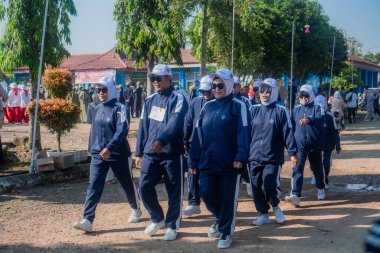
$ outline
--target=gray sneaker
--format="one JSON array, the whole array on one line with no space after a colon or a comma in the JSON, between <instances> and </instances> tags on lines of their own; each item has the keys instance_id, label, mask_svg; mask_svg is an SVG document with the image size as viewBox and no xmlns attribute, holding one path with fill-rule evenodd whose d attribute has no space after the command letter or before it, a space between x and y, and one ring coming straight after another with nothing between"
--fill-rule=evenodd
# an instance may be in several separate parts
<instances>
[{"instance_id":1,"label":"gray sneaker","mask_svg":"<svg viewBox=\"0 0 380 253\"><path fill-rule=\"evenodd\" d=\"M211 238L216 238L220 236L220 233L218 229L218 223L215 222L209 229L208 233L208 237Z\"/></svg>"},{"instance_id":2,"label":"gray sneaker","mask_svg":"<svg viewBox=\"0 0 380 253\"><path fill-rule=\"evenodd\" d=\"M289 195L291 196L286 196L285 201L286 202L294 206L295 207L300 207L300 198L298 196L294 195Z\"/></svg>"},{"instance_id":3,"label":"gray sneaker","mask_svg":"<svg viewBox=\"0 0 380 253\"><path fill-rule=\"evenodd\" d=\"M231 246L232 242L231 236L226 234L221 234L220 238L218 242L218 248L223 249L229 248Z\"/></svg>"},{"instance_id":4,"label":"gray sneaker","mask_svg":"<svg viewBox=\"0 0 380 253\"><path fill-rule=\"evenodd\" d=\"M82 220L75 222L73 225L74 228L80 230L87 232L93 232L92 225L92 223L88 220L86 219L82 219Z\"/></svg>"}]
</instances>

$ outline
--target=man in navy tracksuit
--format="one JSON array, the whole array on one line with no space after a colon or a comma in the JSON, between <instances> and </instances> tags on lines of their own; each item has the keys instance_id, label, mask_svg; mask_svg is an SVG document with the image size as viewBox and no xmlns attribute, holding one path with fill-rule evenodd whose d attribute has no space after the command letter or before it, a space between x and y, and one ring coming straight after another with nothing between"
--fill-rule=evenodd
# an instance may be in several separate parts
<instances>
[{"instance_id":1,"label":"man in navy tracksuit","mask_svg":"<svg viewBox=\"0 0 380 253\"><path fill-rule=\"evenodd\" d=\"M249 110L252 105L251 101L246 97L241 95L241 82L239 77L235 76L234 77L234 84L232 93L234 96L236 98L243 102L246 105L248 118L248 122L249 124L250 120ZM248 163L246 167L242 172L241 177L244 184L246 184L247 190L247 194L250 196L252 196L252 191L250 181L249 172L249 168Z\"/></svg>"},{"instance_id":2,"label":"man in navy tracksuit","mask_svg":"<svg viewBox=\"0 0 380 253\"><path fill-rule=\"evenodd\" d=\"M214 215L216 221L210 228L208 232L209 237L220 237L218 243L218 248L229 248L232 242L231 236L234 232L237 203L241 172L247 162L248 154L249 142L247 113L245 104L232 96L233 83L233 78L230 70L222 69L217 71L215 75L209 76L213 81L213 88L215 99L208 102L204 105L195 130L188 161L190 173L200 173L200 194L209 211Z\"/></svg>"},{"instance_id":3,"label":"man in navy tracksuit","mask_svg":"<svg viewBox=\"0 0 380 253\"><path fill-rule=\"evenodd\" d=\"M339 133L333 114L327 110L327 107L324 102L318 103L325 111L325 114L323 118L323 125L322 129L323 135L323 148L322 152L323 160L323 165L325 180L326 188L329 182L328 178L332 164L332 154L333 150L336 150L336 153L339 154L341 150L340 139ZM313 171L314 169L312 166L311 168Z\"/></svg>"},{"instance_id":4,"label":"man in navy tracksuit","mask_svg":"<svg viewBox=\"0 0 380 253\"><path fill-rule=\"evenodd\" d=\"M151 223L145 230L145 234L152 236L156 234L158 230L166 226L165 240L175 240L180 223L181 216L183 189L183 179L182 156L184 154L183 133L184 120L188 107L187 101L182 94L175 92L171 84L172 73L169 67L163 64L157 64L149 76L156 91L157 92L146 99L140 121L136 146L136 166L141 168L140 173L139 191L144 205L151 217ZM157 198L155 187L161 179L164 175L166 189L168 194L168 210L166 216L166 220L162 209Z\"/></svg>"},{"instance_id":5,"label":"man in navy tracksuit","mask_svg":"<svg viewBox=\"0 0 380 253\"><path fill-rule=\"evenodd\" d=\"M300 90L300 94L299 95L301 104L295 107L292 111L292 123L294 130L298 151L297 156L299 160L297 166L293 166L292 183L292 190L291 195L286 197L285 201L299 208L300 204L300 199L302 190L304 169L307 158L309 158L310 163L314 170L314 175L316 179L316 186L318 190L316 199L321 200L325 198L325 190L324 174L322 162L322 153L323 143L322 132L324 109L320 106L314 104L314 91L312 85L303 85Z\"/></svg>"},{"instance_id":6,"label":"man in navy tracksuit","mask_svg":"<svg viewBox=\"0 0 380 253\"><path fill-rule=\"evenodd\" d=\"M208 101L214 99L214 95L212 91L212 84L210 79L207 75L201 79L199 91L202 96L194 99L190 104L190 106L185 118L184 135L184 141L185 149L187 153L189 152L194 130L200 114L204 104ZM190 217L195 214L201 214L200 206L199 179L199 173L195 174L189 172L187 175L188 185L188 207L183 210L183 215Z\"/></svg>"},{"instance_id":7,"label":"man in navy tracksuit","mask_svg":"<svg viewBox=\"0 0 380 253\"><path fill-rule=\"evenodd\" d=\"M133 210L128 222L135 222L139 221L141 214L137 193L134 185L131 171L128 165L128 158L131 154L129 144L126 138L129 127L129 122L128 111L125 105L117 102L117 89L112 78L106 77L100 80L97 84L96 91L101 102L95 109L92 123L91 131L94 137L94 140L91 146L91 153L90 182L87 193L85 204L83 219L74 223L74 228L88 232L92 232L92 224L94 220L96 207L100 200L109 168L111 168L122 187Z\"/></svg>"},{"instance_id":8,"label":"man in navy tracksuit","mask_svg":"<svg viewBox=\"0 0 380 253\"><path fill-rule=\"evenodd\" d=\"M258 219L253 221L254 225L260 226L271 222L268 213L271 203L276 219L277 223L283 223L286 219L279 206L281 190L280 185L280 179L281 167L284 162L284 150L285 146L294 165L297 165L297 148L289 115L285 107L276 105L278 93L278 88L276 79L268 78L261 83L258 91L260 95L261 104L254 105L250 110L251 126L250 133L251 139L249 160L250 162L250 173L252 185L253 196L253 200L257 210L262 214Z\"/></svg>"}]
</instances>

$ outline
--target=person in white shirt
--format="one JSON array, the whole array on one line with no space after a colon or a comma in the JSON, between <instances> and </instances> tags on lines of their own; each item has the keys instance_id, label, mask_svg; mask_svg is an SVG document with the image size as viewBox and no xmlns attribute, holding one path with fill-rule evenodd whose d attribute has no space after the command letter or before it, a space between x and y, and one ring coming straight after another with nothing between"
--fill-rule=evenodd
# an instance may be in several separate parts
<instances>
[{"instance_id":1,"label":"person in white shirt","mask_svg":"<svg viewBox=\"0 0 380 253\"><path fill-rule=\"evenodd\" d=\"M29 121L29 119L28 112L26 112L26 108L30 101L30 94L26 85L24 84L20 86L22 87L21 88L19 92L20 97L21 101L20 106L20 113L18 121L20 122L23 121L27 124Z\"/></svg>"},{"instance_id":2,"label":"person in white shirt","mask_svg":"<svg viewBox=\"0 0 380 253\"><path fill-rule=\"evenodd\" d=\"M350 89L350 92L346 94L346 98L348 110L348 119L350 124L354 123L352 122L356 123L356 113L358 105L358 97L356 93L354 93L354 89Z\"/></svg>"},{"instance_id":3,"label":"person in white shirt","mask_svg":"<svg viewBox=\"0 0 380 253\"><path fill-rule=\"evenodd\" d=\"M20 111L21 98L19 95L19 91L16 83L11 83L9 87L10 87L10 90L8 94L9 97L8 102L8 107L7 112L8 110L9 123L13 124L16 123L20 123L18 122Z\"/></svg>"}]
</instances>

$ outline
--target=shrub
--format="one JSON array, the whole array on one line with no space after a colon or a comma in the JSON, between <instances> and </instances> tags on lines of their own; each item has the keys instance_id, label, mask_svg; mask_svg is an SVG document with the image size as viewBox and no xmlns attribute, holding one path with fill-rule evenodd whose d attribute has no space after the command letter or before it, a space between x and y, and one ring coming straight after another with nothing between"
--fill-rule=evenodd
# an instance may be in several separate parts
<instances>
[{"instance_id":1,"label":"shrub","mask_svg":"<svg viewBox=\"0 0 380 253\"><path fill-rule=\"evenodd\" d=\"M80 107L68 101L63 99L56 98L52 100L39 100L39 104L38 119L42 124L46 126L49 132L56 134L57 142L57 146L58 152L61 152L61 136L65 133L70 131L75 126L79 119L80 113ZM33 99L29 104L27 109L28 109L30 115L34 115L35 107L36 103Z\"/></svg>"},{"instance_id":2,"label":"shrub","mask_svg":"<svg viewBox=\"0 0 380 253\"><path fill-rule=\"evenodd\" d=\"M69 93L72 89L72 78L71 73L68 69L53 68L50 66L48 66L45 71L44 75L42 79L43 86L45 87L52 96L54 98L59 98L63 99L66 98Z\"/></svg>"}]
</instances>

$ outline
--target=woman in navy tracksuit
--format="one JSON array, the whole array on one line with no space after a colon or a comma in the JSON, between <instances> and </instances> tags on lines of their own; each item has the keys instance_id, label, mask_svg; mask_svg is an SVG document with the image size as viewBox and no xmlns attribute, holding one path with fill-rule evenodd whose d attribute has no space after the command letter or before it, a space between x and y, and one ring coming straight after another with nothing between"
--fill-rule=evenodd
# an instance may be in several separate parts
<instances>
[{"instance_id":1,"label":"woman in navy tracksuit","mask_svg":"<svg viewBox=\"0 0 380 253\"><path fill-rule=\"evenodd\" d=\"M323 118L323 125L322 129L323 135L323 148L322 153L323 161L323 165L325 180L326 188L329 182L328 178L332 164L332 154L333 150L336 150L336 153L339 154L341 150L339 133L334 116L331 112L327 111L327 106L323 103L315 102L325 109L325 114ZM313 167L310 168L314 171Z\"/></svg>"},{"instance_id":2,"label":"woman in navy tracksuit","mask_svg":"<svg viewBox=\"0 0 380 253\"><path fill-rule=\"evenodd\" d=\"M98 82L96 90L101 103L95 108L93 122L91 130L95 137L94 143L92 144L91 151L90 183L87 191L83 219L74 223L74 228L88 232L92 232L92 226L95 216L95 211L101 197L107 173L110 167L111 167L115 175L122 187L132 208L132 213L128 222L135 222L139 221L141 214L138 201L137 192L133 183L132 174L128 164L128 158L131 154L129 144L126 138L129 127L129 121L128 112L125 106L117 102L117 91L113 79L109 77L104 77Z\"/></svg>"},{"instance_id":3,"label":"woman in navy tracksuit","mask_svg":"<svg viewBox=\"0 0 380 253\"><path fill-rule=\"evenodd\" d=\"M219 237L218 248L229 248L232 242L231 237L234 231L240 176L241 172L247 162L249 145L248 126L247 113L245 104L232 96L233 78L230 70L224 69L219 69L215 75L209 76L213 81L213 89L216 99L210 101L204 105L196 127L188 161L190 173L200 173L200 194L208 209L215 216L216 222L209 228L208 237Z\"/></svg>"},{"instance_id":4,"label":"woman in navy tracksuit","mask_svg":"<svg viewBox=\"0 0 380 253\"><path fill-rule=\"evenodd\" d=\"M286 201L296 207L300 207L300 199L302 190L304 169L307 158L309 158L310 163L314 170L314 175L316 179L316 186L318 190L316 199L321 200L325 198L325 190L324 174L322 162L322 152L323 144L322 131L324 110L321 106L314 104L314 91L312 85L304 85L300 88L300 92L299 96L301 104L295 107L292 111L292 117L291 117L295 138L297 145L297 156L299 160L297 165L293 167L292 180L292 191L290 195L285 198Z\"/></svg>"},{"instance_id":5,"label":"woman in navy tracksuit","mask_svg":"<svg viewBox=\"0 0 380 253\"><path fill-rule=\"evenodd\" d=\"M261 104L254 105L250 110L250 119L251 117L250 132L251 139L249 160L250 162L250 173L254 204L261 215L258 219L253 221L253 224L258 226L270 223L268 211L271 203L276 219L277 223L282 223L286 220L279 206L281 190L280 187L280 179L281 167L284 162L284 148L287 147L288 153L294 165L297 165L297 148L289 115L285 107L276 105L278 93L277 81L269 77L261 83L258 91L260 95Z\"/></svg>"},{"instance_id":6,"label":"woman in navy tracksuit","mask_svg":"<svg viewBox=\"0 0 380 253\"><path fill-rule=\"evenodd\" d=\"M212 91L212 84L209 76L204 76L206 77L202 77L200 84L199 91L202 95L201 97L198 97L192 100L185 118L184 131L184 141L185 149L187 153L189 152L194 130L200 114L204 104L213 99L214 99L214 95ZM199 173L195 174L189 172L187 175L188 187L188 207L181 212L185 216L190 217L196 214L201 214L200 204L199 183Z\"/></svg>"}]
</instances>

